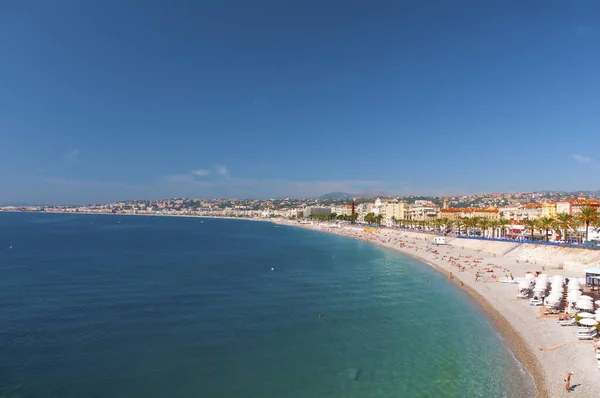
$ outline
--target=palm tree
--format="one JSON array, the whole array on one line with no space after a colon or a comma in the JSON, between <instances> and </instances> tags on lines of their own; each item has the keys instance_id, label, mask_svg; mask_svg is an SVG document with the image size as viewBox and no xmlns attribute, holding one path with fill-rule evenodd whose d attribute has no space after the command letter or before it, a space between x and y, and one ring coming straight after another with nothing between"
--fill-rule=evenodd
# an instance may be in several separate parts
<instances>
[{"instance_id":1,"label":"palm tree","mask_svg":"<svg viewBox=\"0 0 600 398\"><path fill-rule=\"evenodd\" d=\"M461 218L457 218L456 222L455 220L455 224L456 226L458 231L458 235L461 235L461 227L465 225L463 220Z\"/></svg>"},{"instance_id":2,"label":"palm tree","mask_svg":"<svg viewBox=\"0 0 600 398\"><path fill-rule=\"evenodd\" d=\"M556 223L559 230L561 229L564 231L563 240L565 242L567 242L568 230L572 226L573 222L573 218L570 214L566 213L561 213L557 215L556 219Z\"/></svg>"},{"instance_id":3,"label":"palm tree","mask_svg":"<svg viewBox=\"0 0 600 398\"><path fill-rule=\"evenodd\" d=\"M381 221L383 217L381 214L379 214L373 218L373 222L374 220L379 227L381 225Z\"/></svg>"},{"instance_id":4,"label":"palm tree","mask_svg":"<svg viewBox=\"0 0 600 398\"><path fill-rule=\"evenodd\" d=\"M468 230L468 234L470 229L470 235L473 235L474 233L474 229L478 226L479 220L478 218L474 217L470 218L468 218L464 220L464 223Z\"/></svg>"},{"instance_id":5,"label":"palm tree","mask_svg":"<svg viewBox=\"0 0 600 398\"><path fill-rule=\"evenodd\" d=\"M479 219L477 225L480 229L481 230L482 238L485 238L486 236L486 232L488 232L490 225L490 224L489 220L485 219Z\"/></svg>"},{"instance_id":6,"label":"palm tree","mask_svg":"<svg viewBox=\"0 0 600 398\"><path fill-rule=\"evenodd\" d=\"M506 227L510 225L510 221L506 219L500 219L498 222L498 227L500 228L502 237L506 235L505 234Z\"/></svg>"},{"instance_id":7,"label":"palm tree","mask_svg":"<svg viewBox=\"0 0 600 398\"><path fill-rule=\"evenodd\" d=\"M446 233L449 229L450 231L455 224L457 222L449 219L448 219L447 225L446 225L444 233L445 232Z\"/></svg>"},{"instance_id":8,"label":"palm tree","mask_svg":"<svg viewBox=\"0 0 600 398\"><path fill-rule=\"evenodd\" d=\"M365 215L364 220L369 224L373 223L375 215L374 213L369 213Z\"/></svg>"},{"instance_id":9,"label":"palm tree","mask_svg":"<svg viewBox=\"0 0 600 398\"><path fill-rule=\"evenodd\" d=\"M534 233L537 228L537 224L536 220L530 219L525 219L524 222L525 230L527 230L531 232L531 239L533 242L534 237Z\"/></svg>"},{"instance_id":10,"label":"palm tree","mask_svg":"<svg viewBox=\"0 0 600 398\"><path fill-rule=\"evenodd\" d=\"M585 239L587 243L588 240L589 224L595 224L598 220L598 213L596 208L592 208L591 206L586 205L581 207L578 217L585 226L586 228Z\"/></svg>"},{"instance_id":11,"label":"palm tree","mask_svg":"<svg viewBox=\"0 0 600 398\"><path fill-rule=\"evenodd\" d=\"M492 231L491 238L495 238L496 236L496 232L500 226L500 225L499 221L495 220L491 220L489 223L489 225Z\"/></svg>"},{"instance_id":12,"label":"palm tree","mask_svg":"<svg viewBox=\"0 0 600 398\"><path fill-rule=\"evenodd\" d=\"M542 217L537 220L538 228L539 226L540 230L544 230L545 231L546 241L549 241L549 230L553 227L554 223L554 219L549 217Z\"/></svg>"}]
</instances>

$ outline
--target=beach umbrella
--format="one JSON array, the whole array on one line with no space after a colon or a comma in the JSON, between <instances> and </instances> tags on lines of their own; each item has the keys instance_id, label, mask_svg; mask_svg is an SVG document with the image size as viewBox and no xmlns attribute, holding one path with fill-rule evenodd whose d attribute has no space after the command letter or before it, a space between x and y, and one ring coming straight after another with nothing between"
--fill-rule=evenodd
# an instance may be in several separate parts
<instances>
[{"instance_id":1,"label":"beach umbrella","mask_svg":"<svg viewBox=\"0 0 600 398\"><path fill-rule=\"evenodd\" d=\"M577 315L583 318L595 318L596 315L595 315L591 313L585 312L581 312L577 314Z\"/></svg>"},{"instance_id":2,"label":"beach umbrella","mask_svg":"<svg viewBox=\"0 0 600 398\"><path fill-rule=\"evenodd\" d=\"M593 301L593 298L590 296L586 295L582 295L581 298L584 299L588 300Z\"/></svg>"},{"instance_id":3,"label":"beach umbrella","mask_svg":"<svg viewBox=\"0 0 600 398\"><path fill-rule=\"evenodd\" d=\"M595 304L600 306L600 300L596 300L595 303Z\"/></svg>"},{"instance_id":4,"label":"beach umbrella","mask_svg":"<svg viewBox=\"0 0 600 398\"><path fill-rule=\"evenodd\" d=\"M521 289L528 289L532 286L531 285L529 281L521 281L518 286L520 290Z\"/></svg>"},{"instance_id":5,"label":"beach umbrella","mask_svg":"<svg viewBox=\"0 0 600 398\"><path fill-rule=\"evenodd\" d=\"M577 308L584 310L592 310L593 308L591 304L583 303L578 302L576 305Z\"/></svg>"},{"instance_id":6,"label":"beach umbrella","mask_svg":"<svg viewBox=\"0 0 600 398\"><path fill-rule=\"evenodd\" d=\"M599 322L593 319L587 318L583 318L585 319L582 319L578 322L582 325L589 326L596 326L598 323Z\"/></svg>"}]
</instances>

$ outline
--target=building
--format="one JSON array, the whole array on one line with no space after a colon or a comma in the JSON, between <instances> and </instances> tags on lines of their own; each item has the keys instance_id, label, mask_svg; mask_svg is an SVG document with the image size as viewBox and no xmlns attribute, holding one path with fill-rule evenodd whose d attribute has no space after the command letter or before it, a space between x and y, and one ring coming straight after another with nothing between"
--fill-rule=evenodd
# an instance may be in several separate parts
<instances>
[{"instance_id":1,"label":"building","mask_svg":"<svg viewBox=\"0 0 600 398\"><path fill-rule=\"evenodd\" d=\"M543 203L542 204L542 217L556 218L557 214L557 206L556 202L545 202Z\"/></svg>"},{"instance_id":2,"label":"building","mask_svg":"<svg viewBox=\"0 0 600 398\"><path fill-rule=\"evenodd\" d=\"M596 200L587 200L583 194L579 194L578 198L573 198L565 200L559 201L556 204L556 213L559 214L567 213L565 214L575 215L579 213L581 208L585 206L588 206L596 209L600 208L600 201Z\"/></svg>"},{"instance_id":3,"label":"building","mask_svg":"<svg viewBox=\"0 0 600 398\"><path fill-rule=\"evenodd\" d=\"M338 215L351 216L352 214L352 205L342 205L344 206L340 206L332 207L331 209L332 213L334 213Z\"/></svg>"},{"instance_id":4,"label":"building","mask_svg":"<svg viewBox=\"0 0 600 398\"><path fill-rule=\"evenodd\" d=\"M408 213L409 207L408 203L404 202L392 201L393 202L382 203L379 208L379 211L385 221L385 225L391 226L394 224L394 220L401 220L406 218Z\"/></svg>"},{"instance_id":5,"label":"building","mask_svg":"<svg viewBox=\"0 0 600 398\"><path fill-rule=\"evenodd\" d=\"M447 218L451 220L456 220L462 218L478 218L490 220L500 220L500 213L498 209L491 207L485 209L475 208L442 208L440 211L440 218Z\"/></svg>"},{"instance_id":6,"label":"building","mask_svg":"<svg viewBox=\"0 0 600 398\"><path fill-rule=\"evenodd\" d=\"M443 209L448 209L449 207L449 201L448 197L445 197L443 200Z\"/></svg>"},{"instance_id":7,"label":"building","mask_svg":"<svg viewBox=\"0 0 600 398\"><path fill-rule=\"evenodd\" d=\"M440 210L439 206L428 201L422 200L417 200L414 204L410 205L407 214L406 218L410 220L421 221L430 221L439 218Z\"/></svg>"},{"instance_id":8,"label":"building","mask_svg":"<svg viewBox=\"0 0 600 398\"><path fill-rule=\"evenodd\" d=\"M516 220L520 221L530 219L536 219L542 217L542 204L537 203L522 205L505 207L498 209L501 217L505 219L512 220Z\"/></svg>"},{"instance_id":9,"label":"building","mask_svg":"<svg viewBox=\"0 0 600 398\"><path fill-rule=\"evenodd\" d=\"M324 214L331 214L331 208L329 207L324 207L313 206L309 207L305 207L303 210L303 216L306 217L310 217L311 215Z\"/></svg>"}]
</instances>

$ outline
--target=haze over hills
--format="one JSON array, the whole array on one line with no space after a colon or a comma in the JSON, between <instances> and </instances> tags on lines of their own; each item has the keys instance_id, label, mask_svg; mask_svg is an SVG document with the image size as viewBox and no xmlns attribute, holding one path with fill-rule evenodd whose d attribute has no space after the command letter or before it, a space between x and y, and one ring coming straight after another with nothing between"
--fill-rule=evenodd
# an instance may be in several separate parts
<instances>
[{"instance_id":1,"label":"haze over hills","mask_svg":"<svg viewBox=\"0 0 600 398\"><path fill-rule=\"evenodd\" d=\"M334 192L329 193L319 196L320 197L317 199L332 200L351 199L355 197L364 198L369 198L384 197L395 196L378 190L369 191L358 193Z\"/></svg>"}]
</instances>

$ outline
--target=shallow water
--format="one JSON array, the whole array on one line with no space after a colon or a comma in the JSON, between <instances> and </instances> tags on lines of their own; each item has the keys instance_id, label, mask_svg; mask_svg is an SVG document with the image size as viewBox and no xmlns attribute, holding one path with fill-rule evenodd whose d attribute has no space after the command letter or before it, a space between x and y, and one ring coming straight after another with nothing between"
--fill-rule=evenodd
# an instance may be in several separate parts
<instances>
[{"instance_id":1,"label":"shallow water","mask_svg":"<svg viewBox=\"0 0 600 398\"><path fill-rule=\"evenodd\" d=\"M416 397L519 397L535 395L531 379L520 367L472 299L431 268L408 257L362 242L306 230L250 221L156 217L85 215L10 214L0 214L0 396L21 397Z\"/></svg>"}]
</instances>

